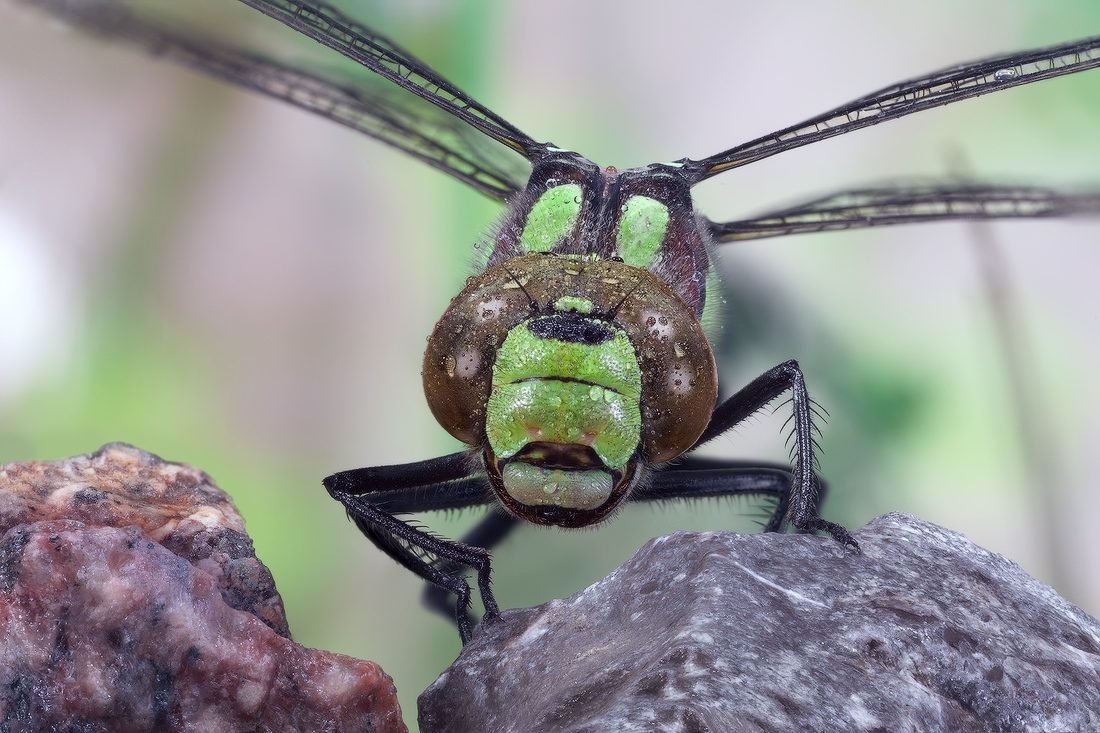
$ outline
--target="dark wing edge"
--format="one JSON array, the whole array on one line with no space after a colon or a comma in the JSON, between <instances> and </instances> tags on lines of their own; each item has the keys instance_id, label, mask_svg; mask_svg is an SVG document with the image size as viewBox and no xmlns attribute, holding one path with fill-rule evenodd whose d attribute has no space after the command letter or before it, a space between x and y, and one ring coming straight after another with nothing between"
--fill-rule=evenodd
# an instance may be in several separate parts
<instances>
[{"instance_id":1,"label":"dark wing edge","mask_svg":"<svg viewBox=\"0 0 1100 733\"><path fill-rule=\"evenodd\" d=\"M875 226L957 220L984 220L1004 218L1031 218L1100 215L1100 192L1075 193L1037 187L980 185L913 185L852 190L840 192L795 206L749 219L721 223L703 220L714 241L728 242L814 232L844 230Z\"/></svg>"},{"instance_id":2,"label":"dark wing edge","mask_svg":"<svg viewBox=\"0 0 1100 733\"><path fill-rule=\"evenodd\" d=\"M679 161L692 185L715 175L773 155L858 129L935 107L1033 82L1100 67L1100 35L1081 40L1010 55L995 57L962 66L956 66L888 87L793 126L786 128L701 160L686 159Z\"/></svg>"},{"instance_id":3,"label":"dark wing edge","mask_svg":"<svg viewBox=\"0 0 1100 733\"><path fill-rule=\"evenodd\" d=\"M546 146L536 142L498 115L468 96L426 64L387 38L348 17L335 7L315 0L307 3L296 0L240 0L245 4L315 40L437 106L529 159L541 153Z\"/></svg>"},{"instance_id":4,"label":"dark wing edge","mask_svg":"<svg viewBox=\"0 0 1100 733\"><path fill-rule=\"evenodd\" d=\"M514 153L515 145L495 149L462 115L438 114L431 120L403 101L414 99L395 89L388 95L313 71L295 69L261 55L204 39L193 38L136 17L129 7L116 0L20 0L23 4L37 7L87 33L113 41L131 42L143 48L151 55L200 72L239 87L258 92L352 128L400 150L460 180L488 196L503 201L523 188L530 167ZM447 106L437 103L446 112L452 112Z\"/></svg>"}]
</instances>

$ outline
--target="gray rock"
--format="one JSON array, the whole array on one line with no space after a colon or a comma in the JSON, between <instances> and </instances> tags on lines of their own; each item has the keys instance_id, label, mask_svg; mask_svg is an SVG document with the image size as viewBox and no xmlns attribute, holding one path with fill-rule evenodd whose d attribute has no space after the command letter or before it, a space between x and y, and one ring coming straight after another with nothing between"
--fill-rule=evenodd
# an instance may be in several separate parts
<instances>
[{"instance_id":1,"label":"gray rock","mask_svg":"<svg viewBox=\"0 0 1100 733\"><path fill-rule=\"evenodd\" d=\"M849 552L830 539L800 535L675 534L652 541L611 575L575 596L533 608L505 612L497 623L481 626L456 662L419 699L422 733L445 731L693 731L1100 731L1100 624L1005 558L977 547L963 536L906 515L892 514L877 518L856 534L864 553Z\"/></svg>"}]
</instances>

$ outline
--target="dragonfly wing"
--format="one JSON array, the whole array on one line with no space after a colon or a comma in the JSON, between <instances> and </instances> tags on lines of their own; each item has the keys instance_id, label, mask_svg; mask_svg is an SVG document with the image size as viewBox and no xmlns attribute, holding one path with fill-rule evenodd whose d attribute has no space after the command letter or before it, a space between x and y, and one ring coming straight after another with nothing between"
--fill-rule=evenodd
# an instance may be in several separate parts
<instances>
[{"instance_id":1,"label":"dragonfly wing","mask_svg":"<svg viewBox=\"0 0 1100 733\"><path fill-rule=\"evenodd\" d=\"M685 159L680 162L693 184L725 171L786 151L858 129L935 107L1045 79L1100 67L1100 35L1082 40L948 68L932 74L893 85L812 118L702 160Z\"/></svg>"},{"instance_id":2,"label":"dragonfly wing","mask_svg":"<svg viewBox=\"0 0 1100 733\"><path fill-rule=\"evenodd\" d=\"M716 241L723 242L875 226L965 219L1026 218L1083 215L1100 215L1100 192L1075 193L1037 187L976 185L912 185L843 191L798 205L749 219L720 223L707 220L707 227Z\"/></svg>"},{"instance_id":3,"label":"dragonfly wing","mask_svg":"<svg viewBox=\"0 0 1100 733\"><path fill-rule=\"evenodd\" d=\"M324 62L276 59L274 48L297 50L303 45L290 33L263 51L244 45L253 33L215 29L208 16L201 22L198 12L182 13L172 8L114 0L24 0L86 31L113 40L131 41L155 55L239 86L274 97L357 130L397 148L445 172L492 197L503 200L522 189L531 169L526 157L543 147L469 98L427 66L366 27L346 19L333 7L330 21L340 27L340 37L348 46L376 48L376 58L364 53L353 58L355 65L331 57ZM248 22L246 32L259 24ZM283 2L279 6L300 6Z\"/></svg>"}]
</instances>

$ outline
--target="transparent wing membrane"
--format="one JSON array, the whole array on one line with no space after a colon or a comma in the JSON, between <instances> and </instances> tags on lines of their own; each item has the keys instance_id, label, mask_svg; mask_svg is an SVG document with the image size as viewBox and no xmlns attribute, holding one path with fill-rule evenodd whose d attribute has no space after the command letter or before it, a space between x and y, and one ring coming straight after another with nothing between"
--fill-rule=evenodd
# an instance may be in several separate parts
<instances>
[{"instance_id":1,"label":"transparent wing membrane","mask_svg":"<svg viewBox=\"0 0 1100 733\"><path fill-rule=\"evenodd\" d=\"M106 38L137 43L153 55L196 70L238 86L271 96L369 135L451 175L493 198L504 200L523 187L531 167L516 151L528 145L532 150L540 147L502 120L483 120L474 113L483 109L449 84L450 97L433 96L427 88L444 91L440 84L447 85L422 64L379 35L356 36L348 29L341 36L351 48L376 47L377 60L353 59L376 73L344 79L332 71L299 68L238 46L213 40L204 32L179 30L170 21L146 17L133 7L115 0L27 0L80 28ZM388 83L403 69L407 69L398 84L408 90L415 78L425 85L415 97ZM318 12L306 17L303 9L295 18L310 17L315 24L321 22ZM493 141L506 142L507 149Z\"/></svg>"},{"instance_id":2,"label":"transparent wing membrane","mask_svg":"<svg viewBox=\"0 0 1100 733\"><path fill-rule=\"evenodd\" d=\"M147 4L162 13L187 8L195 15L190 3L176 6L132 0L25 0L96 34L139 43L152 54L279 99L362 132L410 154L500 201L524 189L531 160L546 152L549 146L535 142L496 113L477 102L406 50L329 4L294 0L241 0L247 5L351 60L368 73L344 77L325 67L281 61L245 48L239 40L217 42L207 30L190 32L178 28L179 23L150 15ZM916 112L1024 84L1100 66L1100 35L1079 41L983 60L896 84L805 121L702 160L682 159L681 171L690 184L787 150ZM907 190L916 198L904 200L905 189L842 192L800 208L750 220L710 225L720 241L831 229L943 219L1042 216L1096 212L1082 196L1064 195L1030 189L938 188Z\"/></svg>"},{"instance_id":3,"label":"transparent wing membrane","mask_svg":"<svg viewBox=\"0 0 1100 733\"><path fill-rule=\"evenodd\" d=\"M724 242L885 225L968 219L1025 218L1083 215L1100 215L1100 192L1075 193L1058 191L1045 188L968 185L925 185L857 189L841 192L749 219L720 223L707 220L709 231L717 241Z\"/></svg>"},{"instance_id":4,"label":"transparent wing membrane","mask_svg":"<svg viewBox=\"0 0 1100 733\"><path fill-rule=\"evenodd\" d=\"M349 58L416 95L438 106L501 143L528 157L542 147L498 115L471 98L404 49L365 26L354 21L333 6L319 2L297 2L293 0L241 0L241 1Z\"/></svg>"},{"instance_id":5,"label":"transparent wing membrane","mask_svg":"<svg viewBox=\"0 0 1100 733\"><path fill-rule=\"evenodd\" d=\"M862 128L939 106L1037 81L1094 68L1100 66L1100 35L1078 41L953 67L922 77L896 84L805 121L701 160L684 159L681 163L693 184L723 172L779 153Z\"/></svg>"}]
</instances>

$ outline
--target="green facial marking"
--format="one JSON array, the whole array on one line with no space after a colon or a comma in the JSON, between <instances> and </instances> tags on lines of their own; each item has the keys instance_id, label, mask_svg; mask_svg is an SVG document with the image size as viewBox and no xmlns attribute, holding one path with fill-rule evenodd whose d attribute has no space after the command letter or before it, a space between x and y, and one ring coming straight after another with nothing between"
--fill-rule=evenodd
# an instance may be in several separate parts
<instances>
[{"instance_id":1,"label":"green facial marking","mask_svg":"<svg viewBox=\"0 0 1100 733\"><path fill-rule=\"evenodd\" d=\"M493 451L502 459L511 458L531 442L541 442L589 446L608 469L619 469L625 465L637 449L641 434L640 394L641 377L634 349L625 333L619 331L609 340L597 345L588 345L538 337L522 324L511 330L498 352L493 371L493 387L487 406L486 433Z\"/></svg>"},{"instance_id":2,"label":"green facial marking","mask_svg":"<svg viewBox=\"0 0 1100 733\"><path fill-rule=\"evenodd\" d=\"M509 383L538 379L555 378L587 383L586 387L596 384L636 401L641 397L641 377L634 348L624 331L616 331L612 339L596 346L545 339L533 334L523 323L510 331L498 351L493 369L493 389Z\"/></svg>"},{"instance_id":3,"label":"green facial marking","mask_svg":"<svg viewBox=\"0 0 1100 733\"><path fill-rule=\"evenodd\" d=\"M550 188L539 198L529 211L520 241L526 253L550 251L565 237L572 233L580 213L582 192L581 187L576 184L568 184Z\"/></svg>"},{"instance_id":4,"label":"green facial marking","mask_svg":"<svg viewBox=\"0 0 1100 733\"><path fill-rule=\"evenodd\" d=\"M511 458L531 441L590 446L607 468L618 469L625 465L637 447L640 436L641 420L637 402L602 387L553 379L539 379L503 385L493 390L488 403L487 435L494 452L501 458Z\"/></svg>"},{"instance_id":5,"label":"green facial marking","mask_svg":"<svg viewBox=\"0 0 1100 733\"><path fill-rule=\"evenodd\" d=\"M565 312L573 312L585 314L591 313L594 309L594 305L592 301L585 298L574 296L563 296L554 303L553 308L558 311Z\"/></svg>"},{"instance_id":6,"label":"green facial marking","mask_svg":"<svg viewBox=\"0 0 1100 733\"><path fill-rule=\"evenodd\" d=\"M618 254L626 264L640 268L646 268L652 262L660 248L668 228L669 218L668 208L657 200L644 196L637 195L629 198L623 208L617 245Z\"/></svg>"}]
</instances>

